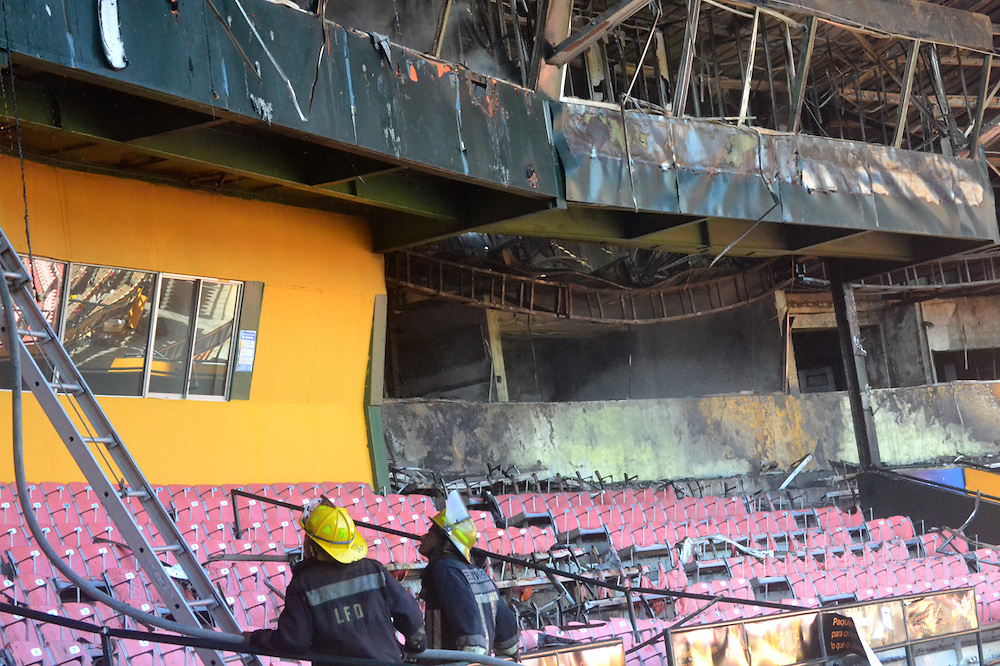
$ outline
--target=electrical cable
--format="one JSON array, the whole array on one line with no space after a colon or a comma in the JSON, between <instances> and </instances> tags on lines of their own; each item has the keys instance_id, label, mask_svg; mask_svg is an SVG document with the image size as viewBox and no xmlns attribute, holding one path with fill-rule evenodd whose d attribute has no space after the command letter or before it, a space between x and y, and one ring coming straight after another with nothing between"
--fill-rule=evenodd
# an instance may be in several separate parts
<instances>
[{"instance_id":1,"label":"electrical cable","mask_svg":"<svg viewBox=\"0 0 1000 666\"><path fill-rule=\"evenodd\" d=\"M40 549L60 573L89 596L130 617L141 623L196 638L207 638L235 644L244 642L242 635L230 634L176 622L151 614L143 612L105 593L83 578L62 559L45 537L30 502L24 467L22 405L22 384L20 350L21 341L17 337L17 328L13 300L6 275L1 278L0 292L6 324L7 334L5 339L11 359L13 380L12 395L12 429L14 472L18 498L28 529Z\"/></svg>"}]
</instances>

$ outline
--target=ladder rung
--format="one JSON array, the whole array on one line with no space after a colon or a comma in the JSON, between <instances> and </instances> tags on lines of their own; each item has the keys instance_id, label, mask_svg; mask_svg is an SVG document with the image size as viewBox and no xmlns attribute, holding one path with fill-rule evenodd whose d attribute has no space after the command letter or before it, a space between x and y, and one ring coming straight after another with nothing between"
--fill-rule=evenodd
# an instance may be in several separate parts
<instances>
[{"instance_id":1,"label":"ladder rung","mask_svg":"<svg viewBox=\"0 0 1000 666\"><path fill-rule=\"evenodd\" d=\"M21 337L30 337L36 340L44 341L52 338L47 332L43 331L38 331L23 329L18 329L17 334Z\"/></svg>"},{"instance_id":2,"label":"ladder rung","mask_svg":"<svg viewBox=\"0 0 1000 666\"><path fill-rule=\"evenodd\" d=\"M66 393L78 394L83 393L83 389L80 384L58 383L50 383L49 385L54 391Z\"/></svg>"},{"instance_id":3,"label":"ladder rung","mask_svg":"<svg viewBox=\"0 0 1000 666\"><path fill-rule=\"evenodd\" d=\"M149 498L149 492L142 490L128 490L123 492L123 497L145 498Z\"/></svg>"},{"instance_id":4,"label":"ladder rung","mask_svg":"<svg viewBox=\"0 0 1000 666\"><path fill-rule=\"evenodd\" d=\"M218 605L218 601L214 599L199 599L191 600L187 601L188 605L195 608L210 608L214 607Z\"/></svg>"},{"instance_id":5,"label":"ladder rung","mask_svg":"<svg viewBox=\"0 0 1000 666\"><path fill-rule=\"evenodd\" d=\"M10 281L19 281L24 280L24 274L19 272L4 271L4 278Z\"/></svg>"},{"instance_id":6,"label":"ladder rung","mask_svg":"<svg viewBox=\"0 0 1000 666\"><path fill-rule=\"evenodd\" d=\"M177 543L173 544L160 546L153 546L152 550L156 552L177 552L183 550L183 545Z\"/></svg>"},{"instance_id":7,"label":"ladder rung","mask_svg":"<svg viewBox=\"0 0 1000 666\"><path fill-rule=\"evenodd\" d=\"M110 444L116 443L113 437L83 437L82 440L87 443Z\"/></svg>"}]
</instances>

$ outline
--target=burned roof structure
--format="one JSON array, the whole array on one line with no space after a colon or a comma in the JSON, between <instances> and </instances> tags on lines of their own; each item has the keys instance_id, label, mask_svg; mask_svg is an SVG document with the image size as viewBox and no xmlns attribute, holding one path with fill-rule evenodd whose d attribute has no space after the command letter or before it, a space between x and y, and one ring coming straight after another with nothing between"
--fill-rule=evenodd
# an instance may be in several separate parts
<instances>
[{"instance_id":1,"label":"burned roof structure","mask_svg":"<svg viewBox=\"0 0 1000 666\"><path fill-rule=\"evenodd\" d=\"M991 147L1000 135L993 71L993 4L886 0L852 3L811 0L676 1L466 0L281 3L267 0L178 0L128 5L101 0L99 13L63 4L45 5L24 1L5 4L5 147L38 160L304 206L363 214L371 220L375 248L386 253L471 232L594 241L657 251L766 258L785 255L845 258L852 276L962 252L996 241Z\"/></svg>"}]
</instances>

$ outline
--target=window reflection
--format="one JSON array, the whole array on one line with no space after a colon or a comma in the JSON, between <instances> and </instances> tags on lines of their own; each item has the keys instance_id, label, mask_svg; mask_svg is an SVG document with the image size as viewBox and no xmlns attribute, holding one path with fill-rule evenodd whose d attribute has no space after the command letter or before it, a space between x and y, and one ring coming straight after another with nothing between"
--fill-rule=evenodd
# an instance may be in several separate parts
<instances>
[{"instance_id":1,"label":"window reflection","mask_svg":"<svg viewBox=\"0 0 1000 666\"><path fill-rule=\"evenodd\" d=\"M197 281L164 277L161 282L161 288L157 311L150 373L149 392L163 394L182 394L189 355L192 314L196 291Z\"/></svg>"},{"instance_id":2,"label":"window reflection","mask_svg":"<svg viewBox=\"0 0 1000 666\"><path fill-rule=\"evenodd\" d=\"M74 265L71 274L69 296L66 311L64 346L94 392L99 395L141 396L151 314L151 300L155 283L154 274L137 271L91 266Z\"/></svg>"},{"instance_id":3,"label":"window reflection","mask_svg":"<svg viewBox=\"0 0 1000 666\"><path fill-rule=\"evenodd\" d=\"M188 393L195 395L225 396L232 347L233 331L239 295L238 285L203 281L199 302L193 358L193 364Z\"/></svg>"},{"instance_id":4,"label":"window reflection","mask_svg":"<svg viewBox=\"0 0 1000 666\"><path fill-rule=\"evenodd\" d=\"M57 328L66 263L36 257L31 264L27 258L21 259L33 282L32 291L46 319L53 329ZM12 389L12 374L9 353L6 347L6 336L0 336L0 388L7 390ZM51 373L44 359L34 347L33 340L27 336L23 339L28 344L28 348L45 377L51 378ZM20 312L17 312L18 327L22 326Z\"/></svg>"},{"instance_id":5,"label":"window reflection","mask_svg":"<svg viewBox=\"0 0 1000 666\"><path fill-rule=\"evenodd\" d=\"M234 331L241 298L241 283L162 276L156 273L119 268L74 264L36 257L30 266L33 283L31 288L40 308L95 395L140 396L154 394L182 397L195 396L226 399L233 354ZM12 383L10 357L0 335L0 389L10 390ZM43 374L51 379L52 374L43 356L35 353L31 337L24 338Z\"/></svg>"}]
</instances>

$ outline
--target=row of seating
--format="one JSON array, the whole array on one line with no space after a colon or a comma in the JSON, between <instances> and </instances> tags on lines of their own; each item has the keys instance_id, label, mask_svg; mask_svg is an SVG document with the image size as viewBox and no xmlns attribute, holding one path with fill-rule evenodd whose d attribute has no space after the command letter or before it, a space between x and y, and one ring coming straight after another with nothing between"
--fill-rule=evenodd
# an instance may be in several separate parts
<instances>
[{"instance_id":1,"label":"row of seating","mask_svg":"<svg viewBox=\"0 0 1000 666\"><path fill-rule=\"evenodd\" d=\"M984 618L1000 620L1000 599L995 578L982 569L991 563L1000 572L995 550L980 553L963 553L964 541L951 544L970 559L940 549L944 541L938 534L916 536L911 522L904 518L865 521L860 511L759 511L744 499L675 498L670 490L613 493L526 495L503 498L501 512L543 509L549 520L517 527L497 527L489 511L472 512L483 535L480 545L501 554L544 553L584 536L580 530L592 529L637 564L652 566L646 575L629 583L645 587L699 592L726 588L728 595L749 599L769 598L780 585L797 605L812 606L835 593L867 598L936 586L975 585ZM167 487L160 493L178 515L178 527L203 561L222 554L283 554L299 548L298 512L237 496L240 531L238 539L232 528L232 497L224 487ZM60 489L39 484L32 495L51 518L72 506L80 520L49 522L49 535L75 570L104 584L117 597L154 610L162 603L127 549L93 540L122 541L114 527L100 517L86 488L67 484ZM239 489L295 504L322 493L346 506L356 518L422 535L435 509L430 499L422 496L379 496L362 486L348 488L316 484L279 484L262 487L243 486ZM2 581L7 598L63 613L81 612L69 602L64 583L26 536L15 504L10 505L11 524L0 528L7 578ZM290 575L286 564L221 561L207 563L208 576L221 588L241 625L248 627L269 626L282 605L274 590L284 590ZM725 557L718 582L701 576L708 562L696 562L689 578L670 553L677 540L722 533L754 547L793 551L769 558ZM372 557L405 570L422 563L415 540L363 528ZM757 614L755 607L723 604L700 615L692 624ZM0 619L0 635L5 643L34 641L47 650L49 642L84 638L36 635L8 636ZM638 525L627 522L627 501L636 501L646 522ZM667 507L683 507L683 520L666 519ZM643 648L630 657L631 666L640 664L649 649ZM129 498L140 524L145 521L140 503ZM153 527L145 524L152 544L163 543ZM143 653L162 660L157 646ZM684 600L676 605L679 612L692 609ZM601 589L601 599L621 595ZM645 510L663 519L651 524ZM105 614L96 606L90 606L97 617ZM618 575L601 571L597 577Z\"/></svg>"}]
</instances>

